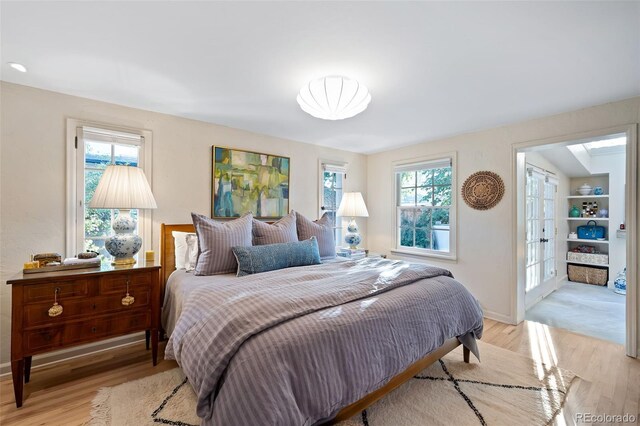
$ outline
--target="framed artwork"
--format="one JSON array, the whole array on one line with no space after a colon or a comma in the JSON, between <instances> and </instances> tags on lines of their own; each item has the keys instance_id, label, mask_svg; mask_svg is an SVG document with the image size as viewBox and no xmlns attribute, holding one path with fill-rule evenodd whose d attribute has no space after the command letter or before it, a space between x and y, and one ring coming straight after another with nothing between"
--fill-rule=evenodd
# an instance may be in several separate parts
<instances>
[{"instance_id":1,"label":"framed artwork","mask_svg":"<svg viewBox=\"0 0 640 426\"><path fill-rule=\"evenodd\" d=\"M279 218L289 213L290 158L274 155L254 152L224 147L212 146L212 218L231 218L238 217L250 212L257 218L270 219Z\"/></svg>"}]
</instances>

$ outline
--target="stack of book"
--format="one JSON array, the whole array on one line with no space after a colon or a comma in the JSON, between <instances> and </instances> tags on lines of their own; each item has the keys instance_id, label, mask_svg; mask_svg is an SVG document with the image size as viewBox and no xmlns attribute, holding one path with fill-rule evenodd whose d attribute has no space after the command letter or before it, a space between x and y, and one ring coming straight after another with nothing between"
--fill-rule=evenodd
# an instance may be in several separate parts
<instances>
[{"instance_id":1,"label":"stack of book","mask_svg":"<svg viewBox=\"0 0 640 426\"><path fill-rule=\"evenodd\" d=\"M355 249L340 247L337 250L337 255L341 257L349 258L353 260L357 260L366 257L367 253L365 249L359 248Z\"/></svg>"}]
</instances>

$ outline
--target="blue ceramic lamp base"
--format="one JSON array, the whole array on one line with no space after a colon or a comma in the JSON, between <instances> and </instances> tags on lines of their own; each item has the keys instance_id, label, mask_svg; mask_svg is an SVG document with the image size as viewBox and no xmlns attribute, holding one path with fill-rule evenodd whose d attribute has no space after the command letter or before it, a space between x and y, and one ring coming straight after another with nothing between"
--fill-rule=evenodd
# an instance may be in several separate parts
<instances>
[{"instance_id":1,"label":"blue ceramic lamp base","mask_svg":"<svg viewBox=\"0 0 640 426\"><path fill-rule=\"evenodd\" d=\"M132 265L136 263L134 257L138 252L142 245L142 240L138 235L134 233L136 226L136 220L130 216L130 210L122 210L119 213L118 217L114 220L113 227L115 234L105 240L105 248L109 254L113 255L112 265Z\"/></svg>"},{"instance_id":2,"label":"blue ceramic lamp base","mask_svg":"<svg viewBox=\"0 0 640 426\"><path fill-rule=\"evenodd\" d=\"M344 238L345 243L349 244L350 249L357 249L357 245L363 240L358 232L359 230L354 218L352 218L348 225L346 234Z\"/></svg>"}]
</instances>

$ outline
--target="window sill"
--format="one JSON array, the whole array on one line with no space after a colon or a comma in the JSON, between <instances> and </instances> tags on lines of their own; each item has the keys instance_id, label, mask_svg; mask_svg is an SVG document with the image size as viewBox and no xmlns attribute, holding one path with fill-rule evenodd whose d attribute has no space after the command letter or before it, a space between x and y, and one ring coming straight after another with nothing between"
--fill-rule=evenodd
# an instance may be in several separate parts
<instances>
[{"instance_id":1,"label":"window sill","mask_svg":"<svg viewBox=\"0 0 640 426\"><path fill-rule=\"evenodd\" d=\"M390 250L392 254L396 255L407 256L419 257L424 258L431 258L439 260L457 262L457 256L454 254L439 254L432 252L419 251L415 250L405 249L399 249L395 248Z\"/></svg>"}]
</instances>

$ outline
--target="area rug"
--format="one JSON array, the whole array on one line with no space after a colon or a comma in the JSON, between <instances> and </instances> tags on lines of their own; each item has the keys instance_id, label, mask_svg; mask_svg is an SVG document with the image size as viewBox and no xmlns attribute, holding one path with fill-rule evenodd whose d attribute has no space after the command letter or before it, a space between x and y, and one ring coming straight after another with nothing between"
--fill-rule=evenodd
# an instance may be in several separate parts
<instances>
[{"instance_id":1,"label":"area rug","mask_svg":"<svg viewBox=\"0 0 640 426\"><path fill-rule=\"evenodd\" d=\"M463 363L461 347L436 362L360 414L342 423L341 426L414 425L495 425L514 424L545 425L551 423L563 406L572 383L576 377L572 372L538 362L518 354L479 341L482 362L473 359L470 364ZM196 426L201 423L195 413L196 397L181 370L177 368L172 370L109 388L101 388L93 401L90 426L143 426L160 424L186 426Z\"/></svg>"}]
</instances>

